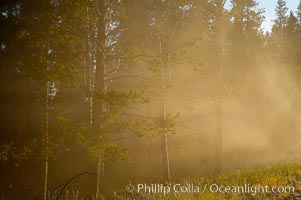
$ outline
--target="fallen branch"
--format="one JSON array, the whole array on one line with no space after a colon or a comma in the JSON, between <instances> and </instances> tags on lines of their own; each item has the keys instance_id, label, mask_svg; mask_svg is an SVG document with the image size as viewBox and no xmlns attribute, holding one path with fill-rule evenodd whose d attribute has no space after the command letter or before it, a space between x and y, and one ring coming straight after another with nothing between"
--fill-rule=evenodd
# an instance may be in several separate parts
<instances>
[{"instance_id":1,"label":"fallen branch","mask_svg":"<svg viewBox=\"0 0 301 200\"><path fill-rule=\"evenodd\" d=\"M81 172L74 176L65 183L62 188L61 191L58 196L56 200L59 200L67 186L74 180L79 177L85 174L96 175L97 175L97 173L89 172Z\"/></svg>"}]
</instances>

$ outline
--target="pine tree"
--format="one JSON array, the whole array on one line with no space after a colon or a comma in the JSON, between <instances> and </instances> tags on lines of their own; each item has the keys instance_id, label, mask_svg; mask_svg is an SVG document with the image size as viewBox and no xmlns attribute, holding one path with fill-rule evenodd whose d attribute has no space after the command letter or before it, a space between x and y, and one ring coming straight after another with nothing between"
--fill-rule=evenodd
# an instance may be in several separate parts
<instances>
[{"instance_id":1,"label":"pine tree","mask_svg":"<svg viewBox=\"0 0 301 200\"><path fill-rule=\"evenodd\" d=\"M272 30L273 35L272 36L274 45L277 50L277 57L280 59L282 59L282 55L284 50L283 48L284 38L284 28L286 27L288 18L287 15L288 7L287 9L286 2L283 0L278 0L277 3L276 9L275 10L277 18L274 20L274 24Z\"/></svg>"},{"instance_id":2,"label":"pine tree","mask_svg":"<svg viewBox=\"0 0 301 200\"><path fill-rule=\"evenodd\" d=\"M248 65L252 65L253 64L251 59L253 54L257 52L260 49L261 45L258 37L263 19L262 13L264 12L263 10L258 8L258 3L254 0L232 0L232 9L230 12L230 16L234 20L231 23L231 28L229 32L229 45L232 45L229 49L229 54L230 60L234 69L237 73L237 83L244 87L246 86L245 75L248 69Z\"/></svg>"},{"instance_id":3,"label":"pine tree","mask_svg":"<svg viewBox=\"0 0 301 200\"><path fill-rule=\"evenodd\" d=\"M297 9L297 13L295 14L297 14L297 18L299 26L299 30L301 30L301 1L300 1Z\"/></svg>"},{"instance_id":4,"label":"pine tree","mask_svg":"<svg viewBox=\"0 0 301 200\"><path fill-rule=\"evenodd\" d=\"M298 20L296 16L294 15L293 11L290 11L290 12L289 16L287 20L287 24L285 28L286 29L286 33L290 35L287 35L288 38L294 38L294 36L290 34L297 33L298 29Z\"/></svg>"},{"instance_id":5,"label":"pine tree","mask_svg":"<svg viewBox=\"0 0 301 200\"><path fill-rule=\"evenodd\" d=\"M275 24L275 26L281 29L285 27L287 23L287 16L288 6L287 8L285 0L278 0L277 3L276 9L275 10L277 18L278 19L274 20Z\"/></svg>"}]
</instances>

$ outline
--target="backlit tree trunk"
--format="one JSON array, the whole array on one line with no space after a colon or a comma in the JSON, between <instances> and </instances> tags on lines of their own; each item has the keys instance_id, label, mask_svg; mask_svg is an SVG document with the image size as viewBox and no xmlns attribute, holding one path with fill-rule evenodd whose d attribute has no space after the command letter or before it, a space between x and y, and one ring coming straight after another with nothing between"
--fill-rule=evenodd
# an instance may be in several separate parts
<instances>
[{"instance_id":1,"label":"backlit tree trunk","mask_svg":"<svg viewBox=\"0 0 301 200\"><path fill-rule=\"evenodd\" d=\"M169 164L168 145L168 138L166 130L166 123L165 125L166 119L166 94L167 90L166 85L165 68L164 64L162 64L161 69L161 78L162 84L160 102L160 122L161 138L162 158L163 176L166 181L169 181L170 179L170 168ZM162 43L160 38L159 44L160 52L160 56L162 56Z\"/></svg>"},{"instance_id":2,"label":"backlit tree trunk","mask_svg":"<svg viewBox=\"0 0 301 200\"><path fill-rule=\"evenodd\" d=\"M98 13L97 24L96 57L96 64L95 83L94 110L94 121L93 125L94 133L96 133L100 139L99 149L100 147L97 163L97 174L96 193L96 197L98 200L100 195L103 190L104 168L104 151L102 145L104 122L104 114L106 111L106 107L104 98L100 99L95 96L101 96L105 95L106 90L106 86L104 78L105 78L105 61L106 53L105 55L106 37L106 25L105 21L106 11L106 6L104 0L99 0L97 5L100 13Z\"/></svg>"},{"instance_id":3,"label":"backlit tree trunk","mask_svg":"<svg viewBox=\"0 0 301 200\"><path fill-rule=\"evenodd\" d=\"M223 73L224 69L223 54L223 11L226 0L219 0L217 4L218 13L217 14L217 26L218 44L218 48L219 50L218 55L219 59L218 60L219 64L218 83L218 91L216 108L215 113L216 117L215 128L215 135L214 140L215 138L214 160L215 164L214 169L217 173L221 171L223 167Z\"/></svg>"}]
</instances>

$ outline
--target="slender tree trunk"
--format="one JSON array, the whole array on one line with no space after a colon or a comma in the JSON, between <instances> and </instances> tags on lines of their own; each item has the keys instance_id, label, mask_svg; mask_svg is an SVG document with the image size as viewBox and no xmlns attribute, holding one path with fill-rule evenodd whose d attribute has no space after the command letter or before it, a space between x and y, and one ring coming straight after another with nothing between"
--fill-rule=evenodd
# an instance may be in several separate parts
<instances>
[{"instance_id":1,"label":"slender tree trunk","mask_svg":"<svg viewBox=\"0 0 301 200\"><path fill-rule=\"evenodd\" d=\"M166 117L166 89L167 91L166 85L165 68L163 60L164 60L163 53L162 40L160 36L158 36L159 42L159 55L161 59L161 84L160 105L160 122L159 126L161 131L161 145L162 163L162 167L163 179L166 181L170 181L170 169L169 165L168 144L168 138L165 125ZM157 13L157 23L158 29L160 29L161 19L161 3L163 3L159 0L156 1Z\"/></svg>"},{"instance_id":2,"label":"slender tree trunk","mask_svg":"<svg viewBox=\"0 0 301 200\"><path fill-rule=\"evenodd\" d=\"M171 55L173 39L175 33L177 29L178 22L176 22L172 30L170 30L169 36L169 40L165 42L166 46L163 48L163 42L161 36L159 36L159 54L162 62L161 65L161 86L160 109L160 119L161 141L162 164L162 167L164 180L170 182L170 164L169 160L168 139L168 134L166 128L166 115L167 109L166 105L167 97L167 90L168 90L167 86L171 80ZM157 0L156 4L157 8L157 24L159 31L162 27L161 22L161 12L162 14L161 5L162 4L161 0ZM165 65L164 60L168 60ZM169 8L168 12L172 11Z\"/></svg>"},{"instance_id":3,"label":"slender tree trunk","mask_svg":"<svg viewBox=\"0 0 301 200\"><path fill-rule=\"evenodd\" d=\"M93 134L99 134L99 128L97 124L99 120L99 112L95 113L99 106L98 107L93 106L97 103L97 99L95 93L96 89L95 88L95 82L96 76L93 61L96 57L94 49L97 45L95 43L95 35L98 31L93 28L93 31L91 28L93 27L92 16L95 14L91 8L95 2L91 2L90 0L86 0L86 9L87 31L85 48L86 50L86 54L84 62L85 75L85 83L87 94L88 113L89 115L87 121L88 128L87 133L89 137L93 137ZM93 187L96 186L100 189L99 183L101 178L97 177L96 184L94 182L96 177L92 176L87 176L87 190L90 190L91 186L91 183L93 183ZM89 170L94 171L96 166L93 165L89 165ZM97 198L99 198L99 192L96 188ZM96 164L99 165L99 157ZM97 172L99 168L97 165ZM98 65L97 68L98 70Z\"/></svg>"},{"instance_id":4,"label":"slender tree trunk","mask_svg":"<svg viewBox=\"0 0 301 200\"><path fill-rule=\"evenodd\" d=\"M97 5L100 12L98 16L97 23L96 57L96 65L95 88L95 96L99 95L101 96L105 95L106 91L106 86L104 78L105 78L105 70L106 56L105 52L106 40L106 21L105 23L106 7L104 0L99 0ZM101 144L103 138L104 118L104 114L106 111L106 107L104 98L98 99L94 97L94 122L93 124L95 133L97 133L100 139L100 149L97 164L97 173L96 194L96 198L99 199L100 195L103 190L104 170L104 150Z\"/></svg>"},{"instance_id":5,"label":"slender tree trunk","mask_svg":"<svg viewBox=\"0 0 301 200\"><path fill-rule=\"evenodd\" d=\"M97 199L99 199L101 194L103 191L104 168L104 151L102 150L100 150L99 153L97 167L97 182L96 195Z\"/></svg>"},{"instance_id":6,"label":"slender tree trunk","mask_svg":"<svg viewBox=\"0 0 301 200\"><path fill-rule=\"evenodd\" d=\"M295 77L291 80L293 80L293 84L291 89L290 98L290 110L289 127L289 132L296 134L296 122L297 114L299 110L298 109L298 104L296 100L298 95L297 94L297 84L295 78Z\"/></svg>"},{"instance_id":7,"label":"slender tree trunk","mask_svg":"<svg viewBox=\"0 0 301 200\"><path fill-rule=\"evenodd\" d=\"M166 92L167 88L166 87L165 68L163 60L164 60L163 53L162 40L160 36L158 36L159 42L159 55L161 59L161 84L160 105L160 124L159 124L161 132L161 143L162 163L162 167L163 177L165 181L170 181L170 171L169 165L168 144L168 139L165 125L166 117ZM156 2L157 16L157 24L159 31L161 28L161 0L157 0Z\"/></svg>"},{"instance_id":8,"label":"slender tree trunk","mask_svg":"<svg viewBox=\"0 0 301 200\"><path fill-rule=\"evenodd\" d=\"M28 82L26 79L22 79L18 86L19 91L18 91L20 98L20 109L17 116L18 118L18 123L19 125L15 128L17 129L17 133L16 137L14 141L15 141L16 146L22 146L22 145L27 138L23 135L28 132L27 121L28 110L27 108L28 104L27 100ZM19 167L15 169L13 173L14 175L13 181L15 189L16 189L15 194L15 199L19 199L19 196L22 189L24 165L24 163L19 163L20 165Z\"/></svg>"},{"instance_id":9,"label":"slender tree trunk","mask_svg":"<svg viewBox=\"0 0 301 200\"><path fill-rule=\"evenodd\" d=\"M160 119L161 139L161 144L162 160L163 176L164 180L169 181L170 181L170 169L169 162L168 143L168 134L167 136L165 121L166 123L166 94L167 90L166 85L166 78L165 71L163 63L162 62L161 73L161 77L162 85L161 89L160 106ZM162 42L160 37L159 40L159 52L163 62ZM170 66L170 59L168 59L168 69Z\"/></svg>"},{"instance_id":10,"label":"slender tree trunk","mask_svg":"<svg viewBox=\"0 0 301 200\"><path fill-rule=\"evenodd\" d=\"M215 163L214 170L217 173L221 171L222 171L223 167L223 73L224 69L223 52L223 11L225 3L225 1L221 0L218 3L217 32L218 36L219 60L219 72L218 77L219 75L218 86L218 94L216 108L215 114L216 116L215 138L214 159Z\"/></svg>"},{"instance_id":11,"label":"slender tree trunk","mask_svg":"<svg viewBox=\"0 0 301 200\"><path fill-rule=\"evenodd\" d=\"M217 174L218 173L222 171L223 165L223 124L223 105L222 98L219 94L218 101L216 107L215 113L216 117L215 138L214 137L215 142L214 155L215 153L214 160L215 163L214 170Z\"/></svg>"},{"instance_id":12,"label":"slender tree trunk","mask_svg":"<svg viewBox=\"0 0 301 200\"><path fill-rule=\"evenodd\" d=\"M44 141L45 150L44 148L45 157L44 180L44 200L47 200L48 184L48 178L49 154L49 111L50 105L49 107L50 91L50 82L48 79L46 82L45 107L45 127L44 132L45 130ZM50 68L50 61L48 55L49 44L49 40L48 39L47 48L48 46L47 51L46 57L47 55L46 71L48 72Z\"/></svg>"},{"instance_id":13,"label":"slender tree trunk","mask_svg":"<svg viewBox=\"0 0 301 200\"><path fill-rule=\"evenodd\" d=\"M160 101L161 106L160 113L160 122L161 136L161 140L162 158L163 176L164 180L169 181L170 181L170 168L169 161L168 142L168 136L166 130L165 124L166 118L166 104L165 89L164 82L163 82L161 102Z\"/></svg>"},{"instance_id":14,"label":"slender tree trunk","mask_svg":"<svg viewBox=\"0 0 301 200\"><path fill-rule=\"evenodd\" d=\"M46 86L46 104L45 121L45 133L44 137L45 155L45 160L44 177L44 200L47 200L48 182L48 174L49 156L49 94L50 86L49 81L47 81Z\"/></svg>"},{"instance_id":15,"label":"slender tree trunk","mask_svg":"<svg viewBox=\"0 0 301 200\"><path fill-rule=\"evenodd\" d=\"M93 99L94 73L91 64L91 42L90 17L89 0L87 0L86 4L86 10L87 30L87 40L85 45L86 49L86 54L84 64L84 77L85 81L84 82L86 86L87 84L88 97L87 101L89 108L89 129L88 131L90 135L92 133L93 123Z\"/></svg>"}]
</instances>

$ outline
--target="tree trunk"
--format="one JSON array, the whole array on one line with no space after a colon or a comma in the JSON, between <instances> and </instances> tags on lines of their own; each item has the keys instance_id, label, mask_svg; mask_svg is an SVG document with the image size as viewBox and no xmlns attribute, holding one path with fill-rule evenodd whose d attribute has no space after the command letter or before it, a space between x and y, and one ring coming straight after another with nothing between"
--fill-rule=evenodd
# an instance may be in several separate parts
<instances>
[{"instance_id":1,"label":"tree trunk","mask_svg":"<svg viewBox=\"0 0 301 200\"><path fill-rule=\"evenodd\" d=\"M88 88L87 86L88 96L88 100L87 102L89 106L89 134L93 133L92 132L93 124L93 86L94 84L93 79L94 75L93 74L93 70L91 64L91 42L90 21L90 17L89 0L87 0L86 4L86 12L87 28L88 32L87 33L87 40L85 45L86 47L86 53L85 60L84 64L85 72L84 76L85 80L89 80L84 82L86 85L88 81Z\"/></svg>"},{"instance_id":2,"label":"tree trunk","mask_svg":"<svg viewBox=\"0 0 301 200\"><path fill-rule=\"evenodd\" d=\"M161 113L160 122L161 136L161 140L162 158L163 176L164 180L169 181L170 181L170 168L169 163L168 144L168 138L165 125L166 117L166 103L164 91L164 86L163 89L163 93L161 99L161 107L160 111Z\"/></svg>"},{"instance_id":3,"label":"tree trunk","mask_svg":"<svg viewBox=\"0 0 301 200\"><path fill-rule=\"evenodd\" d=\"M162 84L160 102L160 120L161 140L161 144L162 160L163 176L164 180L169 181L170 181L170 168L169 164L168 145L168 139L167 135L165 122L166 120L166 89L167 91L166 84L166 78L164 66L162 63L161 71L161 78ZM162 62L163 62L162 42L160 37L159 39L159 49L160 55L162 58ZM168 65L170 65L170 62L168 62Z\"/></svg>"},{"instance_id":4,"label":"tree trunk","mask_svg":"<svg viewBox=\"0 0 301 200\"><path fill-rule=\"evenodd\" d=\"M218 91L216 109L215 113L216 117L215 128L215 134L214 141L215 139L214 158L215 165L213 170L217 173L221 171L222 171L223 167L223 117L223 72L224 68L223 55L223 12L224 6L226 1L220 0L218 3L217 26L218 42L219 56L219 69L218 73L219 78L218 83Z\"/></svg>"},{"instance_id":5,"label":"tree trunk","mask_svg":"<svg viewBox=\"0 0 301 200\"><path fill-rule=\"evenodd\" d=\"M171 60L172 40L175 32L176 30L177 24L176 22L173 32L170 33L170 37L168 42L167 43L163 43L161 36L158 36L159 42L159 55L161 59L161 83L160 106L160 124L159 124L161 132L161 147L162 161L162 165L163 179L168 182L170 181L170 164L169 160L168 141L168 134L166 128L166 110L167 110L166 106L167 90L168 90L167 85L169 84L171 77ZM163 13L161 5L162 4L161 0L157 0L156 3L157 14L156 18L157 22L158 30L162 29L161 20L161 14ZM168 60L166 64L165 65L164 60Z\"/></svg>"},{"instance_id":6,"label":"tree trunk","mask_svg":"<svg viewBox=\"0 0 301 200\"><path fill-rule=\"evenodd\" d=\"M222 98L223 97L219 96L218 102L216 106L216 110L215 112L216 118L215 136L214 141L215 139L214 158L214 162L215 164L214 169L215 173L218 173L222 171L223 165L223 154L222 156L223 150L223 115L222 111L223 107Z\"/></svg>"},{"instance_id":7,"label":"tree trunk","mask_svg":"<svg viewBox=\"0 0 301 200\"><path fill-rule=\"evenodd\" d=\"M20 146L22 146L27 139L26 135L24 135L24 133L28 133L27 121L28 109L28 101L27 97L28 87L28 82L26 79L22 79L18 85L18 91L20 98L20 108L18 114L17 112L18 124L20 124L16 127L17 133L16 137L14 140L15 145L19 147ZM15 169L13 173L14 175L13 181L13 185L15 188L15 199L19 199L20 193L22 189L23 180L24 168L24 163L21 162L19 167Z\"/></svg>"},{"instance_id":8,"label":"tree trunk","mask_svg":"<svg viewBox=\"0 0 301 200\"><path fill-rule=\"evenodd\" d=\"M47 200L48 182L48 173L49 155L49 94L50 86L49 81L47 81L46 86L46 93L45 98L46 96L46 104L45 121L45 128L44 143L45 148L44 150L45 156L45 160L44 177L44 200Z\"/></svg>"},{"instance_id":9,"label":"tree trunk","mask_svg":"<svg viewBox=\"0 0 301 200\"><path fill-rule=\"evenodd\" d=\"M105 78L105 60L106 56L105 52L106 40L105 30L106 24L105 20L106 8L104 0L99 0L97 6L98 4L99 16L98 14L97 25L96 56L95 91L96 98L94 95L94 119L93 126L94 132L99 136L100 140L100 149L97 164L97 171L96 194L96 198L99 199L100 195L103 190L104 168L104 151L102 145L103 134L104 122L104 114L106 111L106 107L104 98L100 99L96 97L105 95L106 91L106 86L104 78Z\"/></svg>"}]
</instances>

